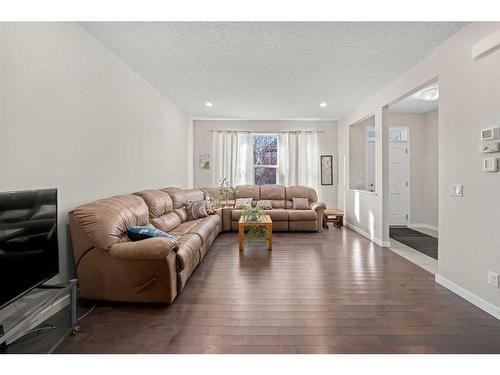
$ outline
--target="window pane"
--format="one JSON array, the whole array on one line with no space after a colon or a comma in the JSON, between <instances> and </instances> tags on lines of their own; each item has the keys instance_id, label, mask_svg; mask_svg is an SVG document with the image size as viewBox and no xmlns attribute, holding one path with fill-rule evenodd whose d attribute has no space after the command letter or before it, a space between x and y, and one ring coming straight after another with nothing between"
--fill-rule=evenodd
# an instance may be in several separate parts
<instances>
[{"instance_id":1,"label":"window pane","mask_svg":"<svg viewBox=\"0 0 500 375\"><path fill-rule=\"evenodd\" d=\"M258 185L263 185L276 184L276 176L277 170L276 168L264 167L255 167L255 184Z\"/></svg>"},{"instance_id":2,"label":"window pane","mask_svg":"<svg viewBox=\"0 0 500 375\"><path fill-rule=\"evenodd\" d=\"M254 165L277 165L277 149L278 141L277 136L260 136L256 135L258 136L254 136L253 142L254 156Z\"/></svg>"},{"instance_id":3,"label":"window pane","mask_svg":"<svg viewBox=\"0 0 500 375\"><path fill-rule=\"evenodd\" d=\"M375 142L376 138L376 134L374 129L368 129L367 132L367 141L370 142Z\"/></svg>"},{"instance_id":4,"label":"window pane","mask_svg":"<svg viewBox=\"0 0 500 375\"><path fill-rule=\"evenodd\" d=\"M403 142L407 141L407 129L390 129L389 132L389 141L392 142Z\"/></svg>"},{"instance_id":5,"label":"window pane","mask_svg":"<svg viewBox=\"0 0 500 375\"><path fill-rule=\"evenodd\" d=\"M391 142L398 142L402 141L402 134L401 130L397 129L390 129L389 137Z\"/></svg>"}]
</instances>

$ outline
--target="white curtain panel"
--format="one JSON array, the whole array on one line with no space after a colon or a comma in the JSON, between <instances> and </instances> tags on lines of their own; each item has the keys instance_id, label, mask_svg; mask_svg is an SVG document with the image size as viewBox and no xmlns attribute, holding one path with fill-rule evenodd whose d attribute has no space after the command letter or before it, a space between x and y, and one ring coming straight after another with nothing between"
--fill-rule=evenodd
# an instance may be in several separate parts
<instances>
[{"instance_id":1,"label":"white curtain panel","mask_svg":"<svg viewBox=\"0 0 500 375\"><path fill-rule=\"evenodd\" d=\"M212 154L213 162L212 160L213 169L212 180L213 186L217 186L224 178L228 178L231 184L234 184L236 171L236 164L237 134L232 131L214 131L212 135Z\"/></svg>"},{"instance_id":2,"label":"white curtain panel","mask_svg":"<svg viewBox=\"0 0 500 375\"><path fill-rule=\"evenodd\" d=\"M288 132L284 133L283 132L279 134L278 157L278 165L277 184L279 184L287 186L291 184L289 176L290 164L290 135Z\"/></svg>"},{"instance_id":3,"label":"white curtain panel","mask_svg":"<svg viewBox=\"0 0 500 375\"><path fill-rule=\"evenodd\" d=\"M253 159L252 134L249 132L237 132L237 147L236 152L235 173L234 186L254 183Z\"/></svg>"},{"instance_id":4,"label":"white curtain panel","mask_svg":"<svg viewBox=\"0 0 500 375\"><path fill-rule=\"evenodd\" d=\"M278 174L277 183L287 186L293 185L297 185L297 133L283 132L279 134L278 157Z\"/></svg>"},{"instance_id":5,"label":"white curtain panel","mask_svg":"<svg viewBox=\"0 0 500 375\"><path fill-rule=\"evenodd\" d=\"M278 162L278 183L288 186L291 185L301 185L311 187L318 191L319 183L319 158L318 149L317 132L302 132L284 132L280 133L279 141Z\"/></svg>"},{"instance_id":6,"label":"white curtain panel","mask_svg":"<svg viewBox=\"0 0 500 375\"><path fill-rule=\"evenodd\" d=\"M319 182L319 161L317 136L317 132L298 132L297 137L297 184L313 188L318 192Z\"/></svg>"},{"instance_id":7,"label":"white curtain panel","mask_svg":"<svg viewBox=\"0 0 500 375\"><path fill-rule=\"evenodd\" d=\"M222 131L214 131L212 135L212 143L213 167L212 180L213 186L217 186L224 178L228 178L231 186L254 183L253 165L252 156L253 158L252 135L250 132L237 132L220 130Z\"/></svg>"}]
</instances>

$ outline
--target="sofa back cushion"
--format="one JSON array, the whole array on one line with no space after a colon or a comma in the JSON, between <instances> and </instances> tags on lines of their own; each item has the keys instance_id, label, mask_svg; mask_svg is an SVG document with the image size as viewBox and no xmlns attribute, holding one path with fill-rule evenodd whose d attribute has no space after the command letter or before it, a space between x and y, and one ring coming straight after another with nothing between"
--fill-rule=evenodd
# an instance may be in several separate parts
<instances>
[{"instance_id":1,"label":"sofa back cushion","mask_svg":"<svg viewBox=\"0 0 500 375\"><path fill-rule=\"evenodd\" d=\"M235 199L242 198L252 198L255 202L261 199L260 196L260 187L256 185L240 185L235 188Z\"/></svg>"},{"instance_id":2,"label":"sofa back cushion","mask_svg":"<svg viewBox=\"0 0 500 375\"><path fill-rule=\"evenodd\" d=\"M208 194L211 198L213 200L217 200L219 197L218 187L203 187L199 189L204 193ZM227 193L227 200L230 201L234 201L235 199L235 194L234 192L231 192ZM225 196L220 197L221 201L225 201Z\"/></svg>"},{"instance_id":3,"label":"sofa back cushion","mask_svg":"<svg viewBox=\"0 0 500 375\"><path fill-rule=\"evenodd\" d=\"M181 224L181 219L174 211L173 206L173 202L169 194L160 190L146 190L134 193L134 195L140 196L145 202L148 207L150 222L157 228L163 231L168 232Z\"/></svg>"},{"instance_id":4,"label":"sofa back cushion","mask_svg":"<svg viewBox=\"0 0 500 375\"><path fill-rule=\"evenodd\" d=\"M285 208L285 187L281 185L261 185L260 188L260 194L261 200L270 200L271 202L272 208L277 209L281 209Z\"/></svg>"},{"instance_id":5,"label":"sofa back cushion","mask_svg":"<svg viewBox=\"0 0 500 375\"><path fill-rule=\"evenodd\" d=\"M134 193L134 194L139 196L145 201L147 206L149 210L149 214L151 218L156 218L173 211L173 203L171 197L166 193L162 191L158 190L146 190Z\"/></svg>"},{"instance_id":6,"label":"sofa back cushion","mask_svg":"<svg viewBox=\"0 0 500 375\"><path fill-rule=\"evenodd\" d=\"M189 222L190 221L202 218L209 216L206 210L205 203L202 199L197 201L186 201L186 202L185 206Z\"/></svg>"},{"instance_id":7,"label":"sofa back cushion","mask_svg":"<svg viewBox=\"0 0 500 375\"><path fill-rule=\"evenodd\" d=\"M290 186L285 188L286 204L287 209L293 209L293 198L307 198L309 203L309 204L313 202L317 202L318 199L316 191L312 188L303 186Z\"/></svg>"},{"instance_id":8,"label":"sofa back cushion","mask_svg":"<svg viewBox=\"0 0 500 375\"><path fill-rule=\"evenodd\" d=\"M186 210L185 205L187 201L199 201L204 199L204 193L199 189L182 189L174 187L160 189L160 190L167 193L171 197L173 204L174 211L179 217L182 223L188 220L188 215Z\"/></svg>"},{"instance_id":9,"label":"sofa back cushion","mask_svg":"<svg viewBox=\"0 0 500 375\"><path fill-rule=\"evenodd\" d=\"M263 209L264 210L272 210L273 208L273 206L271 200L261 200L257 201L256 207L259 207Z\"/></svg>"},{"instance_id":10,"label":"sofa back cushion","mask_svg":"<svg viewBox=\"0 0 500 375\"><path fill-rule=\"evenodd\" d=\"M128 241L127 232L128 228L135 226L146 226L149 222L149 213L148 208L145 202L141 197L134 195L121 195L100 200L78 207L70 212L74 221L77 221L78 230L82 231L89 244L96 248L107 250L113 245L120 242ZM82 254L75 253L75 258L79 259ZM78 243L75 250L78 253Z\"/></svg>"}]
</instances>

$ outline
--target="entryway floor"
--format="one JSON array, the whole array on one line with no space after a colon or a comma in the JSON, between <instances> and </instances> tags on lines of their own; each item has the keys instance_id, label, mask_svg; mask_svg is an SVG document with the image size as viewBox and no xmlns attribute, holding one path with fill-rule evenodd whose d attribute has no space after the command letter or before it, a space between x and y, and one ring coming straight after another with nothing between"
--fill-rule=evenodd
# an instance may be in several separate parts
<instances>
[{"instance_id":1,"label":"entryway floor","mask_svg":"<svg viewBox=\"0 0 500 375\"><path fill-rule=\"evenodd\" d=\"M395 227L389 227L389 237L426 255L437 260L438 258L438 239L422 232L411 229L405 226L399 226Z\"/></svg>"}]
</instances>

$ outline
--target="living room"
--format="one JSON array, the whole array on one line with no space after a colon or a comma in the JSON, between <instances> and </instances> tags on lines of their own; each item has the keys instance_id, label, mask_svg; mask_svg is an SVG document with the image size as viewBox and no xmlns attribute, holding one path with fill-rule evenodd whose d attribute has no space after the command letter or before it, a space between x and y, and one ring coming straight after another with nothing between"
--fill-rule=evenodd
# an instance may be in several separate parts
<instances>
[{"instance_id":1,"label":"living room","mask_svg":"<svg viewBox=\"0 0 500 375\"><path fill-rule=\"evenodd\" d=\"M258 17L236 22L197 22L182 15L178 21L144 17L106 18L62 16L63 22L23 22L19 16L0 21L0 281L0 345L4 353L135 354L496 354L500 353L499 226L500 77L500 22L449 20L445 21L349 22L264 22ZM413 247L396 242L395 227L419 238ZM418 245L432 240L429 229L440 232L431 253ZM409 100L418 107L403 107Z\"/></svg>"}]
</instances>

